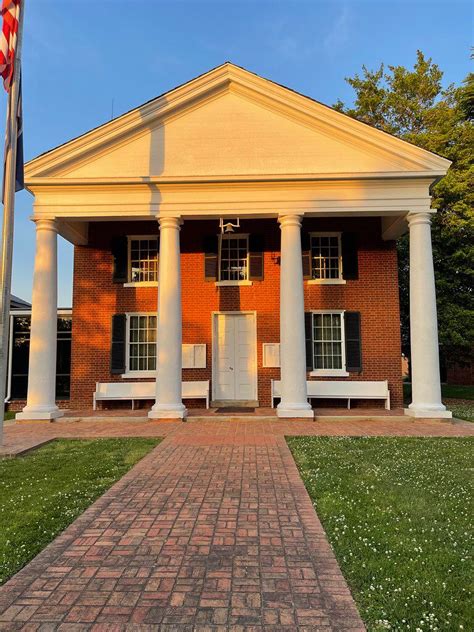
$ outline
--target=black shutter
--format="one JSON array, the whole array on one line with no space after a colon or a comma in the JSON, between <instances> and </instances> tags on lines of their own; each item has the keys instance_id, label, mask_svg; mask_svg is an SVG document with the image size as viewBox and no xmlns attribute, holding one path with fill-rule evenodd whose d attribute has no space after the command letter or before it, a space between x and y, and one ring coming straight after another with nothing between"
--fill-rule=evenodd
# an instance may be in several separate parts
<instances>
[{"instance_id":1,"label":"black shutter","mask_svg":"<svg viewBox=\"0 0 474 632\"><path fill-rule=\"evenodd\" d=\"M344 316L345 332L346 360L346 370L350 372L362 372L361 337L361 320L359 312L345 312Z\"/></svg>"},{"instance_id":2,"label":"black shutter","mask_svg":"<svg viewBox=\"0 0 474 632\"><path fill-rule=\"evenodd\" d=\"M205 236L203 245L204 255L204 271L205 281L217 281L218 251L218 236L216 235Z\"/></svg>"},{"instance_id":3,"label":"black shutter","mask_svg":"<svg viewBox=\"0 0 474 632\"><path fill-rule=\"evenodd\" d=\"M341 239L343 271L343 278L347 280L358 280L358 244L357 235L354 233L344 232Z\"/></svg>"},{"instance_id":4,"label":"black shutter","mask_svg":"<svg viewBox=\"0 0 474 632\"><path fill-rule=\"evenodd\" d=\"M126 328L126 314L116 314L112 316L112 327L111 350L111 374L121 374L125 372L125 350Z\"/></svg>"},{"instance_id":5,"label":"black shutter","mask_svg":"<svg viewBox=\"0 0 474 632\"><path fill-rule=\"evenodd\" d=\"M312 312L305 312L304 316L305 320L305 334L306 356L306 367L308 371L312 371L314 367L313 344L312 334L313 324L313 316Z\"/></svg>"},{"instance_id":6,"label":"black shutter","mask_svg":"<svg viewBox=\"0 0 474 632\"><path fill-rule=\"evenodd\" d=\"M303 230L301 234L302 254L303 278L306 279L312 279L311 260L311 243L310 234Z\"/></svg>"},{"instance_id":7,"label":"black shutter","mask_svg":"<svg viewBox=\"0 0 474 632\"><path fill-rule=\"evenodd\" d=\"M264 236L260 234L250 234L249 239L249 280L263 280L264 276Z\"/></svg>"},{"instance_id":8,"label":"black shutter","mask_svg":"<svg viewBox=\"0 0 474 632\"><path fill-rule=\"evenodd\" d=\"M128 280L128 240L126 236L115 237L112 241L111 248L113 259L113 283L126 283Z\"/></svg>"}]
</instances>

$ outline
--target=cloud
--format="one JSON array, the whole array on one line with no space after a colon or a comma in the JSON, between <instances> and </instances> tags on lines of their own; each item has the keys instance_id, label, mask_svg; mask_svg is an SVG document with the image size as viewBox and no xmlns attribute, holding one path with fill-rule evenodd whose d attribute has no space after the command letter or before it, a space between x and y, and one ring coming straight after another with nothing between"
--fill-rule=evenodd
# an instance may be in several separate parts
<instances>
[{"instance_id":1,"label":"cloud","mask_svg":"<svg viewBox=\"0 0 474 632\"><path fill-rule=\"evenodd\" d=\"M351 19L350 11L348 6L344 5L330 28L323 41L323 45L326 52L330 54L345 47L349 40L349 30Z\"/></svg>"},{"instance_id":2,"label":"cloud","mask_svg":"<svg viewBox=\"0 0 474 632\"><path fill-rule=\"evenodd\" d=\"M281 19L277 19L269 24L269 36L268 40L270 45L278 54L287 59L294 61L303 61L308 59L314 57L320 47L320 43L315 39L309 41L303 35L299 36L296 33L292 32L287 20Z\"/></svg>"}]
</instances>

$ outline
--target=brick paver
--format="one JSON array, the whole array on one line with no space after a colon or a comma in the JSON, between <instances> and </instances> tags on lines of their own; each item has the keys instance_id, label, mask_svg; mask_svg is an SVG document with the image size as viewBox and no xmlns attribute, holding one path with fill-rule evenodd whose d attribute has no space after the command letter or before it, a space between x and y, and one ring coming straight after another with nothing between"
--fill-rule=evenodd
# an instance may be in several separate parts
<instances>
[{"instance_id":1,"label":"brick paver","mask_svg":"<svg viewBox=\"0 0 474 632\"><path fill-rule=\"evenodd\" d=\"M284 439L284 434L364 434L459 435L474 434L472 425L430 421L417 422L375 421L308 422L208 421L183 423L169 422L93 422L13 425L6 428L6 435L11 444L60 436L166 436L165 440L97 501L36 558L0 589L0 630L86 630L103 631L138 630L214 631L301 630L364 630L362 623Z\"/></svg>"},{"instance_id":2,"label":"brick paver","mask_svg":"<svg viewBox=\"0 0 474 632\"><path fill-rule=\"evenodd\" d=\"M177 433L183 436L191 435L193 441L213 442L218 440L238 442L243 438L257 442L265 441L268 436L302 435L357 436L467 436L474 435L474 424L458 420L417 420L407 417L393 417L389 416L352 418L319 418L315 421L281 420L277 418L263 421L250 418L245 418L229 422L219 418L197 421L190 419L186 423L170 421L150 421L131 415L128 421L120 421L104 418L98 420L86 419L77 422L64 420L53 423L9 423L4 428L4 444L0 448L0 455L15 455L54 438L82 438L136 436L158 436L162 437Z\"/></svg>"}]
</instances>

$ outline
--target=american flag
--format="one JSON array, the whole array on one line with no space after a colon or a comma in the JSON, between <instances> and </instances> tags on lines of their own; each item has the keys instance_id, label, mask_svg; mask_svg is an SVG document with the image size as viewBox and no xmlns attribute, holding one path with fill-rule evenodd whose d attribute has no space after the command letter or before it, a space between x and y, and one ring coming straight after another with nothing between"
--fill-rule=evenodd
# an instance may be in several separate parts
<instances>
[{"instance_id":1,"label":"american flag","mask_svg":"<svg viewBox=\"0 0 474 632\"><path fill-rule=\"evenodd\" d=\"M2 5L1 14L3 19L2 28L2 32L0 38L0 73L3 79L5 90L9 91L13 76L14 68L15 51L17 43L17 37L19 25L20 11L21 0L3 0Z\"/></svg>"},{"instance_id":2,"label":"american flag","mask_svg":"<svg viewBox=\"0 0 474 632\"><path fill-rule=\"evenodd\" d=\"M2 30L0 37L0 73L3 79L5 89L9 94L8 115L5 138L4 167L4 174L2 192L2 202L4 202L5 194L6 166L6 157L12 141L9 121L14 117L16 121L16 140L15 186L15 191L21 191L24 187L23 141L22 101L21 94L21 71L18 67L16 82L18 86L14 103L12 99L14 90L10 91L11 86L14 75L14 68L16 49L18 41L18 34L20 23L20 13L24 0L2 0L1 15L3 19Z\"/></svg>"}]
</instances>

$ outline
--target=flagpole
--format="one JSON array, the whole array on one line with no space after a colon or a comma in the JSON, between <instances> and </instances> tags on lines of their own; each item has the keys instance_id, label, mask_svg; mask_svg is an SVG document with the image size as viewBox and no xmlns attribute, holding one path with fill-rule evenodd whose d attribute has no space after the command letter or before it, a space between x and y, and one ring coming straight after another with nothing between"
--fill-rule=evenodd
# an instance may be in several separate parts
<instances>
[{"instance_id":1,"label":"flagpole","mask_svg":"<svg viewBox=\"0 0 474 632\"><path fill-rule=\"evenodd\" d=\"M5 408L7 365L8 361L10 308L14 224L17 139L18 124L17 115L21 68L21 54L25 0L21 4L18 26L12 82L10 87L7 111L6 130L9 140L6 150L5 164L4 198L3 221L0 260L0 445L3 445L3 432Z\"/></svg>"}]
</instances>

